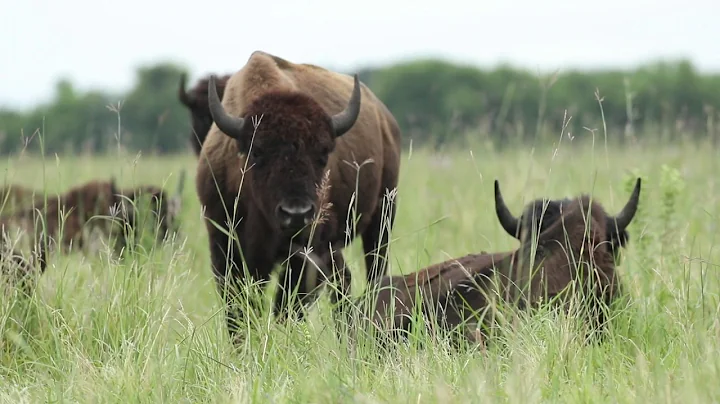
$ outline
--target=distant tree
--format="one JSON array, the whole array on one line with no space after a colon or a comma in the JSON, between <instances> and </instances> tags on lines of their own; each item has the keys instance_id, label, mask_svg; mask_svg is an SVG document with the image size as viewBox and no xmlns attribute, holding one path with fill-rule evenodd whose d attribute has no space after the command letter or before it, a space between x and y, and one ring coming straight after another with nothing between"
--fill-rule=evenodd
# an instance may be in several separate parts
<instances>
[{"instance_id":1,"label":"distant tree","mask_svg":"<svg viewBox=\"0 0 720 404\"><path fill-rule=\"evenodd\" d=\"M622 141L629 136L652 138L670 142L687 140L697 137L715 136L720 107L720 75L699 74L689 60L659 61L630 70L567 71L536 73L503 65L487 69L432 59L422 59L381 67L360 68L360 77L393 112L404 132L404 141L434 147L457 144L467 133L482 134L500 145L513 141L538 141L538 137L556 140L562 129L575 133L607 127L609 137ZM15 153L29 141L28 148L37 151L40 144L36 131L41 131L47 153L77 152L82 150L98 152L117 145L118 137L123 146L131 150L155 151L159 153L186 152L188 148L189 119L186 111L177 99L177 86L183 67L168 61L138 67L133 87L126 94L113 94L96 90L79 92L67 78L58 80L52 100L25 111L0 110L0 154ZM121 106L119 113L113 111L110 105Z\"/></svg>"},{"instance_id":2,"label":"distant tree","mask_svg":"<svg viewBox=\"0 0 720 404\"><path fill-rule=\"evenodd\" d=\"M152 149L160 153L185 150L188 146L187 134L189 130L187 112L177 99L177 88L180 76L185 68L169 63L163 63L150 66L142 66L137 71L137 83L127 96L124 105L122 116L126 121L125 128L130 136L129 146L135 149Z\"/></svg>"}]
</instances>

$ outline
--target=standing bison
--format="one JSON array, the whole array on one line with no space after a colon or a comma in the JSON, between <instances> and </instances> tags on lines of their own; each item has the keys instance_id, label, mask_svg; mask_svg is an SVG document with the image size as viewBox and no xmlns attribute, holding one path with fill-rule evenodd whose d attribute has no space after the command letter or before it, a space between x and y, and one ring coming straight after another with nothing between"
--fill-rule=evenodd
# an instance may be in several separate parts
<instances>
[{"instance_id":1,"label":"standing bison","mask_svg":"<svg viewBox=\"0 0 720 404\"><path fill-rule=\"evenodd\" d=\"M410 318L417 308L428 318L436 318L441 327L451 329L468 322L478 322L486 327L494 325L494 305L503 302L514 305L520 309L530 309L557 297L555 303L568 304L568 297L584 297L584 307L592 326L600 331L606 321L602 305L609 305L619 294L619 281L616 268L620 250L628 241L627 227L633 219L638 206L641 183L639 178L629 200L617 217L609 216L600 204L583 195L574 199L551 200L535 200L528 204L520 218L513 216L505 204L497 180L495 184L496 213L502 227L522 243L517 250L492 254L486 253L473 254L439 263L405 276L386 276L380 281L371 316L374 326L396 337L410 330ZM474 339L487 335L482 329L465 335ZM485 317L479 322L474 316Z\"/></svg>"},{"instance_id":2,"label":"standing bison","mask_svg":"<svg viewBox=\"0 0 720 404\"><path fill-rule=\"evenodd\" d=\"M188 92L186 91L185 84L187 78L185 74L182 74L180 80L178 91L178 97L180 101L190 112L192 132L190 138L191 144L196 155L200 155L199 154L208 132L213 122L208 103L208 78L204 78L198 81L194 87ZM220 78L216 83L220 99L222 99L224 93L225 85L231 75L227 75Z\"/></svg>"},{"instance_id":3,"label":"standing bison","mask_svg":"<svg viewBox=\"0 0 720 404\"><path fill-rule=\"evenodd\" d=\"M357 233L361 234L366 257L367 279L372 283L387 271L386 256L389 229L393 226L395 206L392 200L384 204L384 196L397 188L400 163L401 134L396 120L386 107L359 79L307 64L297 64L257 50L252 54L244 67L229 78L221 104L212 76L209 81L209 107L214 123L202 148L196 179L197 193L205 211L213 270L220 290L230 307L232 294L225 294L225 286L232 289L249 276L257 281L267 281L274 266L288 256L291 242L306 244L315 218L325 216L315 228L311 243L316 256L322 257L333 271L324 275L339 283L342 291L349 291L349 273L345 268L342 254L335 249L346 241L346 220L351 220L348 240L352 240ZM304 295L315 286L307 283L299 273L301 261L291 258L276 300L284 309L287 290L298 286L298 295ZM227 324L232 338L244 315L228 307ZM230 242L227 233L228 224L238 237ZM316 189L326 174L328 179L321 193ZM241 262L241 251L247 268L246 273ZM318 196L323 192L328 196L323 200Z\"/></svg>"}]
</instances>

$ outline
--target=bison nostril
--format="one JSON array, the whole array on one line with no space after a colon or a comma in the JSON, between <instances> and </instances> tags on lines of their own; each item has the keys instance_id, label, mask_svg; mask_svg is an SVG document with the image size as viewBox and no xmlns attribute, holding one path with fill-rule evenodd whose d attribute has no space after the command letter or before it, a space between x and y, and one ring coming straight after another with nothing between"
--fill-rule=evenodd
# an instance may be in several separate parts
<instances>
[{"instance_id":1,"label":"bison nostril","mask_svg":"<svg viewBox=\"0 0 720 404\"><path fill-rule=\"evenodd\" d=\"M281 212L289 216L296 216L305 215L312 210L312 206L309 204L303 204L299 205L280 205L279 207Z\"/></svg>"},{"instance_id":2,"label":"bison nostril","mask_svg":"<svg viewBox=\"0 0 720 404\"><path fill-rule=\"evenodd\" d=\"M276 213L283 225L289 225L295 222L301 222L302 224L306 224L311 220L314 213L314 204L308 201L302 201L293 200L289 201L284 201L277 205L276 209Z\"/></svg>"}]
</instances>

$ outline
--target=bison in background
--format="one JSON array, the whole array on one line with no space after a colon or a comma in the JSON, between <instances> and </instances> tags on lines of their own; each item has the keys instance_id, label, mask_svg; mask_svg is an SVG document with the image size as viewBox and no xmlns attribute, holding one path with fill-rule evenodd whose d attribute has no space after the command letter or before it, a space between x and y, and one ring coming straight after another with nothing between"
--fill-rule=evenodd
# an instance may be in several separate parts
<instances>
[{"instance_id":1,"label":"bison in background","mask_svg":"<svg viewBox=\"0 0 720 404\"><path fill-rule=\"evenodd\" d=\"M191 123L192 131L190 137L190 141L196 156L199 154L208 132L213 122L208 103L208 89L209 77L201 78L190 91L186 91L185 85L187 78L186 74L181 74L178 92L178 99L190 112ZM231 75L224 75L216 81L217 90L219 94L219 98L222 99L224 94L225 84Z\"/></svg>"},{"instance_id":2,"label":"bison in background","mask_svg":"<svg viewBox=\"0 0 720 404\"><path fill-rule=\"evenodd\" d=\"M197 168L196 190L205 212L212 266L219 290L227 305L227 324L232 340L245 316L231 303L238 286L248 280L268 281L275 265L288 256L291 243L310 246L332 272L321 274L338 284L341 291L348 292L350 276L339 248L361 233L366 257L367 279L372 283L385 273L388 236L394 221L395 204L392 198L384 202L385 195L395 195L400 165L401 135L397 121L383 103L357 78L308 64L297 64L257 50L242 68L227 80L222 103L216 89L214 76L209 79L209 109L214 122L203 145ZM293 256L282 278L274 313L284 315L286 291L300 285L300 295L304 295L315 286L303 282L299 270L304 261ZM345 238L346 220L352 220L351 207L358 219ZM328 180L323 192L317 192L316 188L328 171ZM318 195L327 192L327 203L321 201ZM327 213L323 222L317 223L318 217Z\"/></svg>"},{"instance_id":3,"label":"bison in background","mask_svg":"<svg viewBox=\"0 0 720 404\"><path fill-rule=\"evenodd\" d=\"M13 266L20 270L21 277L30 273L33 266L30 261L20 255L12 245L10 231L14 228L29 236L32 253L36 258L40 274L45 271L48 249L58 248L66 252L73 248L87 250L90 246L90 234L96 231L110 236L114 226L112 219L120 202L114 179L110 181L92 181L75 187L60 195L47 196L43 195L36 196L31 207L27 207L12 214L0 216L0 231L2 235L2 246L3 270L7 276Z\"/></svg>"},{"instance_id":4,"label":"bison in background","mask_svg":"<svg viewBox=\"0 0 720 404\"><path fill-rule=\"evenodd\" d=\"M153 226L157 226L155 236L155 242L161 242L179 230L178 216L182 207L182 195L187 174L186 170L182 170L179 177L177 188L174 195L170 196L159 186L151 185L143 185L135 187L122 189L119 194L123 197L122 212L126 229L130 231L136 240L141 236L140 229L150 219ZM142 215L143 209L149 208L150 216ZM143 201L146 196L149 200L149 206Z\"/></svg>"},{"instance_id":5,"label":"bison in background","mask_svg":"<svg viewBox=\"0 0 720 404\"><path fill-rule=\"evenodd\" d=\"M475 341L487 338L487 328L494 326L497 303L507 303L523 310L534 308L557 297L553 304L561 304L568 308L569 298L580 297L591 326L600 332L604 327L606 320L602 305L610 305L619 295L619 278L615 271L620 249L628 242L627 228L637 211L641 182L639 178L629 200L617 217L609 216L601 205L586 195L570 199L552 200L535 200L528 204L520 218L513 216L505 204L497 181L495 181L495 200L497 216L504 230L520 241L521 245L515 251L473 254L439 263L405 276L388 276L382 279L372 308L371 319L375 327L379 329L381 341L410 331L412 314L418 309L416 295L420 297L422 314L446 330L460 327L466 337ZM480 329L469 332L468 324L481 324Z\"/></svg>"},{"instance_id":6,"label":"bison in background","mask_svg":"<svg viewBox=\"0 0 720 404\"><path fill-rule=\"evenodd\" d=\"M145 185L119 190L114 178L109 181L91 181L75 187L60 195L47 196L47 203L44 194L35 195L30 202L25 201L27 206L10 214L0 216L0 229L3 237L0 250L0 266L6 275L22 275L30 273L33 265L12 246L9 232L13 227L31 236L33 252L40 264L40 273L45 271L47 247L59 247L66 252L72 247L87 251L95 248L100 237L112 238L114 250L118 253L127 246L127 238L123 230L123 226L133 232L136 240L140 234L139 227L144 224L136 222L148 217L139 215L142 209L148 207L153 223L158 225L159 229L155 237L155 241L161 241L172 232L177 231L177 219L181 206L181 196L187 174L184 169L180 175L176 194L170 197L159 187L152 185ZM21 189L24 195L32 195L32 191L20 186L5 187L8 195ZM148 197L150 204L145 204L144 197Z\"/></svg>"},{"instance_id":7,"label":"bison in background","mask_svg":"<svg viewBox=\"0 0 720 404\"><path fill-rule=\"evenodd\" d=\"M32 259L28 259L20 252L6 243L0 243L0 274L10 286L18 289L26 295L30 295L34 287L35 275L42 275L46 268L46 263L45 256L46 250L42 248L39 243L34 243L31 252Z\"/></svg>"},{"instance_id":8,"label":"bison in background","mask_svg":"<svg viewBox=\"0 0 720 404\"><path fill-rule=\"evenodd\" d=\"M41 231L53 239L63 251L67 251L72 247L83 249L89 244L84 233L93 229L99 229L106 234L110 232L112 225L109 220L97 216L112 216L117 213L112 210L112 206L119 206L120 201L118 189L113 178L109 181L94 180L72 188L64 193L59 195L47 196L47 201L43 196L36 197L32 207L21 210L12 215L2 216L2 225L6 228L13 226L23 228L29 232ZM43 222L38 221L42 218Z\"/></svg>"}]
</instances>

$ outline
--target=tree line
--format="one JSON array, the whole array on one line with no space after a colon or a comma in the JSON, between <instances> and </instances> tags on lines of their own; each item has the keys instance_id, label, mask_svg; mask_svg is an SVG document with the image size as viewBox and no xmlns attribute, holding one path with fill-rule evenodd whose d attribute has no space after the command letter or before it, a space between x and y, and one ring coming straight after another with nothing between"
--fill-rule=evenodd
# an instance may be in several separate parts
<instances>
[{"instance_id":1,"label":"tree line","mask_svg":"<svg viewBox=\"0 0 720 404\"><path fill-rule=\"evenodd\" d=\"M669 142L716 137L715 121L720 115L720 74L702 74L687 60L654 62L629 70L564 71L539 74L506 65L488 69L431 59L424 59L360 70L360 77L392 111L403 130L405 142L436 147L458 144L469 135L482 137L499 145L513 141L525 142L557 137L562 134L597 130L620 142L644 138ZM80 92L67 79L58 80L51 101L26 110L0 109L0 154L16 153L21 149L51 153L101 152L120 146L128 150L160 153L187 152L190 146L190 124L188 112L176 98L180 76L186 69L173 63L165 62L138 67L134 83L128 92L120 94L96 90ZM218 70L217 75L230 73Z\"/></svg>"}]
</instances>

